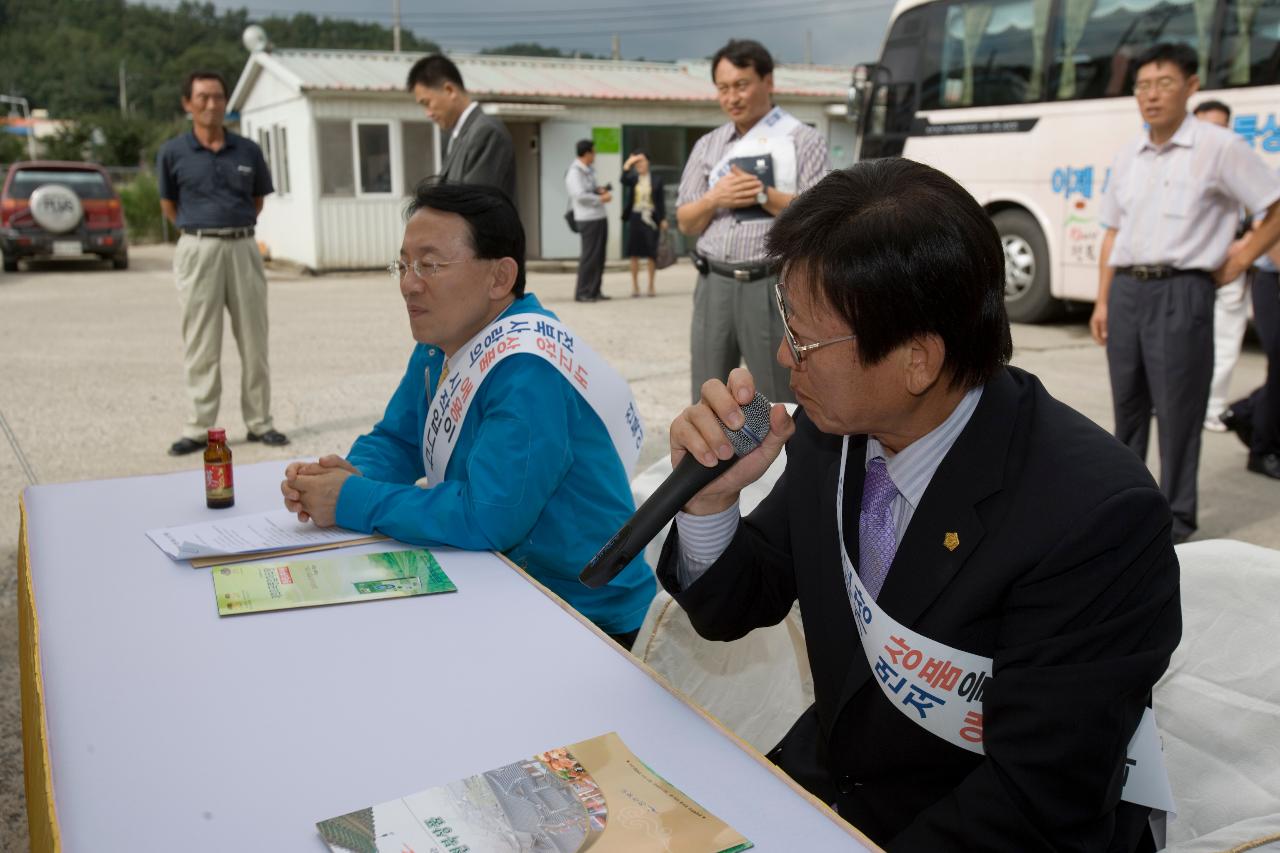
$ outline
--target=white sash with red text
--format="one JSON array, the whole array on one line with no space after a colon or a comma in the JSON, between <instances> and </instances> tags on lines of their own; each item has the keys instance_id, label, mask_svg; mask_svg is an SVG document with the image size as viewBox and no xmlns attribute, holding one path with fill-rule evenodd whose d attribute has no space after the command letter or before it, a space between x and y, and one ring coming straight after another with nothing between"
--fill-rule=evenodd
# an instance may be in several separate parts
<instances>
[{"instance_id":1,"label":"white sash with red text","mask_svg":"<svg viewBox=\"0 0 1280 853\"><path fill-rule=\"evenodd\" d=\"M850 439L844 437L836 502L837 521L844 578L862 647L875 680L890 703L919 726L954 745L978 754L984 754L982 700L984 689L992 678L993 659L952 648L914 631L891 618L865 589L845 548L843 531L844 477ZM1121 799L1174 814L1174 804L1153 711L1148 707L1128 747Z\"/></svg>"},{"instance_id":2,"label":"white sash with red text","mask_svg":"<svg viewBox=\"0 0 1280 853\"><path fill-rule=\"evenodd\" d=\"M567 330L559 321L541 314L527 313L502 317L480 332L445 362L448 368L432 399L425 424L422 449L428 487L442 482L463 422L482 382L489 376L494 366L509 357L522 354L540 357L554 366L602 419L630 479L644 438L644 429L628 382L581 340Z\"/></svg>"}]
</instances>

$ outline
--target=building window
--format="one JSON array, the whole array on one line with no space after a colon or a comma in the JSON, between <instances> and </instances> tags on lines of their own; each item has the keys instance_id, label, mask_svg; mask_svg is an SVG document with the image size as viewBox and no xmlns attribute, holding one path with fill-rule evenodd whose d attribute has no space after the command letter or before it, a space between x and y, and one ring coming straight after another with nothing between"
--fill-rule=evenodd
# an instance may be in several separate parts
<instances>
[{"instance_id":1,"label":"building window","mask_svg":"<svg viewBox=\"0 0 1280 853\"><path fill-rule=\"evenodd\" d=\"M263 127L258 129L258 144L260 148L265 162L274 177L276 173L275 163L273 159L273 150L271 132L270 127Z\"/></svg>"},{"instance_id":2,"label":"building window","mask_svg":"<svg viewBox=\"0 0 1280 853\"><path fill-rule=\"evenodd\" d=\"M275 132L275 162L273 163L274 181L277 192L283 196L289 196L291 189L288 152L287 129L284 125L279 125L274 128Z\"/></svg>"},{"instance_id":3,"label":"building window","mask_svg":"<svg viewBox=\"0 0 1280 853\"><path fill-rule=\"evenodd\" d=\"M391 146L391 129L388 123L365 123L359 122L355 124L360 194L388 194L392 192Z\"/></svg>"},{"instance_id":4,"label":"building window","mask_svg":"<svg viewBox=\"0 0 1280 853\"><path fill-rule=\"evenodd\" d=\"M434 126L431 122L403 122L402 127L402 156L405 194L410 196L421 180L435 173Z\"/></svg>"},{"instance_id":5,"label":"building window","mask_svg":"<svg viewBox=\"0 0 1280 853\"><path fill-rule=\"evenodd\" d=\"M350 197L355 195L353 144L351 126L349 121L318 121L316 125L317 129L317 142L321 182L321 194L325 196Z\"/></svg>"}]
</instances>

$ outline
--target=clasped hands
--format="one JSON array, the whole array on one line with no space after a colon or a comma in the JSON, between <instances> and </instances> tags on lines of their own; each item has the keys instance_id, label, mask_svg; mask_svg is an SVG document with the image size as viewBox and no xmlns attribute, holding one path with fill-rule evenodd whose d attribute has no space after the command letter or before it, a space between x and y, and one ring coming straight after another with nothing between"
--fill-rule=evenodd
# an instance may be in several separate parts
<instances>
[{"instance_id":1,"label":"clasped hands","mask_svg":"<svg viewBox=\"0 0 1280 853\"><path fill-rule=\"evenodd\" d=\"M321 458L315 462L292 462L287 466L285 479L281 482L281 490L286 508L295 513L301 522L312 521L319 527L330 527L336 524L336 506L341 488L349 476L362 476L361 471L344 458L333 454Z\"/></svg>"},{"instance_id":2,"label":"clasped hands","mask_svg":"<svg viewBox=\"0 0 1280 853\"><path fill-rule=\"evenodd\" d=\"M758 205L757 197L765 188L763 183L755 176L747 173L736 165L712 187L708 190L707 197L716 208L744 208Z\"/></svg>"},{"instance_id":3,"label":"clasped hands","mask_svg":"<svg viewBox=\"0 0 1280 853\"><path fill-rule=\"evenodd\" d=\"M721 420L731 431L744 427L743 407L752 400L756 392L753 378L747 369L740 367L729 373L728 384L715 379L703 383L699 402L685 409L671 424L669 435L673 469L689 452L704 465L710 467L733 456L734 452L720 425ZM762 444L694 496L684 507L684 511L694 515L710 515L727 509L733 505L742 489L760 478L778 456L795 429L794 420L783 405L774 403L770 409L769 432Z\"/></svg>"}]
</instances>

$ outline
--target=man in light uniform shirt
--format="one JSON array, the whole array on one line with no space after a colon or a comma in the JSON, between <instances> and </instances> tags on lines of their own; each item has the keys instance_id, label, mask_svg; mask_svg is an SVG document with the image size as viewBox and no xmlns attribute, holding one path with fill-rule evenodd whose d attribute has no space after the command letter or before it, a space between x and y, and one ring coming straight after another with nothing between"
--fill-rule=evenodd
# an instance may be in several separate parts
<instances>
[{"instance_id":1,"label":"man in light uniform shirt","mask_svg":"<svg viewBox=\"0 0 1280 853\"><path fill-rule=\"evenodd\" d=\"M606 205L613 199L608 187L598 187L593 164L595 159L594 142L585 138L576 143L574 159L567 170L565 178L566 189L581 240L580 256L575 291L575 302L593 302L612 299L601 291L608 233Z\"/></svg>"},{"instance_id":2,"label":"man in light uniform shirt","mask_svg":"<svg viewBox=\"0 0 1280 853\"><path fill-rule=\"evenodd\" d=\"M1100 218L1106 230L1100 255L1099 292L1090 324L1094 340L1106 346L1117 437L1145 460L1153 407L1159 428L1161 488L1174 511L1174 541L1185 541L1197 529L1197 478L1201 433L1213 368L1213 311L1215 288L1236 279L1280 237L1280 181L1244 141L1228 131L1190 117L1186 102L1199 88L1196 51L1185 45L1159 44L1138 59L1135 92L1141 114L1150 129L1117 154ZM1261 226L1233 247L1240 207L1267 213Z\"/></svg>"}]
</instances>

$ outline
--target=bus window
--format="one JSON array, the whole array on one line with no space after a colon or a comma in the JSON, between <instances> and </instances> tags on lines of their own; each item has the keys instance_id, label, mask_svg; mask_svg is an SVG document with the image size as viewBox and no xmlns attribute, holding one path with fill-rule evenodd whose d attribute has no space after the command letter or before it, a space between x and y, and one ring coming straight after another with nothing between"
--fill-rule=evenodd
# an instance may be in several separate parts
<instances>
[{"instance_id":1,"label":"bus window","mask_svg":"<svg viewBox=\"0 0 1280 853\"><path fill-rule=\"evenodd\" d=\"M931 67L925 77L931 82L924 94L923 109L954 108L1028 103L1042 99L1046 64L1044 53L1049 18L1050 0L1006 0L1002 2L959 2L946 7L940 38L929 38L930 52L940 51L940 57L929 56L925 63L938 69L936 81Z\"/></svg>"},{"instance_id":2,"label":"bus window","mask_svg":"<svg viewBox=\"0 0 1280 853\"><path fill-rule=\"evenodd\" d=\"M1280 83L1280 0L1228 0L1223 21L1222 68L1216 70L1213 87L1260 85Z\"/></svg>"},{"instance_id":3,"label":"bus window","mask_svg":"<svg viewBox=\"0 0 1280 853\"><path fill-rule=\"evenodd\" d=\"M1200 78L1206 82L1214 20L1215 0L1061 0L1061 11L1053 39L1054 59L1051 71L1051 89L1057 99L1087 99L1130 95L1136 70L1132 63L1143 51L1160 42L1186 43L1196 50L1200 58Z\"/></svg>"}]
</instances>

